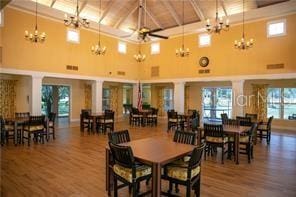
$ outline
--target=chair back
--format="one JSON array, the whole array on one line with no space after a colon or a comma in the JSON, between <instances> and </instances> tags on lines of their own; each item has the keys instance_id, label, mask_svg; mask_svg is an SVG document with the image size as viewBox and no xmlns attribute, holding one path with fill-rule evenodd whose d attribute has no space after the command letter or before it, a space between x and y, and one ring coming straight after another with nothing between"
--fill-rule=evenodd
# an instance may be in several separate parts
<instances>
[{"instance_id":1,"label":"chair back","mask_svg":"<svg viewBox=\"0 0 296 197\"><path fill-rule=\"evenodd\" d=\"M267 129L270 130L271 130L271 125L273 120L273 116L272 116L270 117L269 118L267 124Z\"/></svg>"},{"instance_id":2,"label":"chair back","mask_svg":"<svg viewBox=\"0 0 296 197\"><path fill-rule=\"evenodd\" d=\"M205 137L209 136L210 137L224 137L223 125L213 124L208 124L204 123L204 133Z\"/></svg>"},{"instance_id":3,"label":"chair back","mask_svg":"<svg viewBox=\"0 0 296 197\"><path fill-rule=\"evenodd\" d=\"M197 110L192 109L188 109L188 116L189 114L191 118L193 118L197 117L197 112L198 114Z\"/></svg>"},{"instance_id":4,"label":"chair back","mask_svg":"<svg viewBox=\"0 0 296 197\"><path fill-rule=\"evenodd\" d=\"M130 146L122 146L114 144L110 142L109 141L109 146L113 157L116 165L117 164L118 164L124 167L128 168L132 168L134 165L135 161L132 150Z\"/></svg>"},{"instance_id":5,"label":"chair back","mask_svg":"<svg viewBox=\"0 0 296 197\"><path fill-rule=\"evenodd\" d=\"M5 121L3 117L4 116L0 116L0 131L1 133L4 132L5 128Z\"/></svg>"},{"instance_id":6,"label":"chair back","mask_svg":"<svg viewBox=\"0 0 296 197\"><path fill-rule=\"evenodd\" d=\"M253 123L252 126L248 132L248 135L252 137L256 136L258 125L257 123Z\"/></svg>"},{"instance_id":7,"label":"chair back","mask_svg":"<svg viewBox=\"0 0 296 197\"><path fill-rule=\"evenodd\" d=\"M195 145L196 135L196 133L191 132L187 132L176 130L174 136L173 141L178 143L187 144Z\"/></svg>"},{"instance_id":8,"label":"chair back","mask_svg":"<svg viewBox=\"0 0 296 197\"><path fill-rule=\"evenodd\" d=\"M43 125L44 127L45 119L45 115L41 115L39 116L30 116L29 119L29 126L38 126Z\"/></svg>"},{"instance_id":9,"label":"chair back","mask_svg":"<svg viewBox=\"0 0 296 197\"><path fill-rule=\"evenodd\" d=\"M191 126L193 131L196 131L200 126L199 118L197 117L196 117L192 119L191 122Z\"/></svg>"},{"instance_id":10,"label":"chair back","mask_svg":"<svg viewBox=\"0 0 296 197\"><path fill-rule=\"evenodd\" d=\"M256 122L258 118L258 115L256 114L246 113L245 116L246 117L252 118L251 119L252 122Z\"/></svg>"},{"instance_id":11,"label":"chair back","mask_svg":"<svg viewBox=\"0 0 296 197\"><path fill-rule=\"evenodd\" d=\"M109 142L110 142L114 144L119 144L127 142L130 142L130 138L129 131L127 130L121 130L123 131L109 132L108 135Z\"/></svg>"},{"instance_id":12,"label":"chair back","mask_svg":"<svg viewBox=\"0 0 296 197\"><path fill-rule=\"evenodd\" d=\"M222 124L226 124L224 123L229 119L227 113L223 113L221 114Z\"/></svg>"},{"instance_id":13,"label":"chair back","mask_svg":"<svg viewBox=\"0 0 296 197\"><path fill-rule=\"evenodd\" d=\"M108 111L110 112L105 112L104 117L105 120L114 120L114 111Z\"/></svg>"},{"instance_id":14,"label":"chair back","mask_svg":"<svg viewBox=\"0 0 296 197\"><path fill-rule=\"evenodd\" d=\"M188 164L189 170L190 170L198 166L200 166L202 157L203 151L205 147L205 143L203 143L199 146L194 148L191 155L189 162L189 166Z\"/></svg>"},{"instance_id":15,"label":"chair back","mask_svg":"<svg viewBox=\"0 0 296 197\"><path fill-rule=\"evenodd\" d=\"M88 119L91 113L91 109L83 109L82 108L81 113L83 119L85 119L83 118Z\"/></svg>"},{"instance_id":16,"label":"chair back","mask_svg":"<svg viewBox=\"0 0 296 197\"><path fill-rule=\"evenodd\" d=\"M225 120L226 121L222 124L224 125L233 126L237 126L237 128L240 124L240 122L236 119L229 119Z\"/></svg>"},{"instance_id":17,"label":"chair back","mask_svg":"<svg viewBox=\"0 0 296 197\"><path fill-rule=\"evenodd\" d=\"M114 110L106 109L105 108L104 113L112 113L113 111Z\"/></svg>"},{"instance_id":18,"label":"chair back","mask_svg":"<svg viewBox=\"0 0 296 197\"><path fill-rule=\"evenodd\" d=\"M251 117L244 117L238 116L237 115L236 120L239 121L240 126L251 126L252 124Z\"/></svg>"},{"instance_id":19,"label":"chair back","mask_svg":"<svg viewBox=\"0 0 296 197\"><path fill-rule=\"evenodd\" d=\"M30 116L30 112L16 112L15 114L15 118L29 118Z\"/></svg>"},{"instance_id":20,"label":"chair back","mask_svg":"<svg viewBox=\"0 0 296 197\"><path fill-rule=\"evenodd\" d=\"M169 119L177 119L178 117L178 116L177 112L173 111L170 112L170 111L167 112L168 118Z\"/></svg>"}]
</instances>

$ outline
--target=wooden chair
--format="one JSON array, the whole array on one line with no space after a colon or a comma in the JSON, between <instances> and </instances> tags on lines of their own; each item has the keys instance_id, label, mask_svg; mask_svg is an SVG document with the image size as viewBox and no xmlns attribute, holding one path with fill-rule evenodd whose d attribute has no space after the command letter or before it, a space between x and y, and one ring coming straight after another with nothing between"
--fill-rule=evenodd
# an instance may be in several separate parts
<instances>
[{"instance_id":1,"label":"wooden chair","mask_svg":"<svg viewBox=\"0 0 296 197\"><path fill-rule=\"evenodd\" d=\"M251 122L255 123L255 121L256 123L258 119L258 115L257 114L253 114L247 113L246 112L245 117L251 118Z\"/></svg>"},{"instance_id":2,"label":"wooden chair","mask_svg":"<svg viewBox=\"0 0 296 197\"><path fill-rule=\"evenodd\" d=\"M0 118L0 134L1 146L3 146L5 144L6 140L6 134L5 125L5 121L3 117L1 115Z\"/></svg>"},{"instance_id":3,"label":"wooden chair","mask_svg":"<svg viewBox=\"0 0 296 197\"><path fill-rule=\"evenodd\" d=\"M240 122L236 119L226 119L223 124L223 125L234 126L239 126L240 124Z\"/></svg>"},{"instance_id":4,"label":"wooden chair","mask_svg":"<svg viewBox=\"0 0 296 197\"><path fill-rule=\"evenodd\" d=\"M114 144L119 144L127 142L130 142L130 138L129 131L127 130L120 130L122 131L110 132L109 131L108 136L109 142L110 142Z\"/></svg>"},{"instance_id":5,"label":"wooden chair","mask_svg":"<svg viewBox=\"0 0 296 197\"><path fill-rule=\"evenodd\" d=\"M9 139L13 139L14 144L15 142L15 138L14 136L15 132L14 125L12 123L8 122L6 122L4 118L2 117L4 116L0 116L0 124L1 140L1 145L3 146L4 144L9 142Z\"/></svg>"},{"instance_id":6,"label":"wooden chair","mask_svg":"<svg viewBox=\"0 0 296 197\"><path fill-rule=\"evenodd\" d=\"M29 118L30 116L30 112L16 112L15 114L15 118Z\"/></svg>"},{"instance_id":7,"label":"wooden chair","mask_svg":"<svg viewBox=\"0 0 296 197\"><path fill-rule=\"evenodd\" d=\"M258 128L259 129L257 129L259 133L257 133L257 137L259 137L262 142L262 140L264 137L267 141L268 146L270 144L271 136L271 126L273 118L273 116L271 116L270 118L269 116L268 122L263 122L259 123Z\"/></svg>"},{"instance_id":8,"label":"wooden chair","mask_svg":"<svg viewBox=\"0 0 296 197\"><path fill-rule=\"evenodd\" d=\"M252 127L251 128L248 132L243 135L240 136L240 154L246 154L248 157L248 163L250 163L253 158L253 137L254 135L257 131L257 123L253 123Z\"/></svg>"},{"instance_id":9,"label":"wooden chair","mask_svg":"<svg viewBox=\"0 0 296 197\"><path fill-rule=\"evenodd\" d=\"M30 146L31 136L32 132L34 134L34 138L36 141L37 143L38 137L42 138L40 139L44 144L44 137L45 125L44 127L45 120L45 116L43 115L39 116L30 116L29 119L28 123L25 126L24 124L24 128L22 132L22 141L24 144L24 139L27 139L28 141L28 146ZM27 133L27 137L25 137L24 133L26 132Z\"/></svg>"},{"instance_id":10,"label":"wooden chair","mask_svg":"<svg viewBox=\"0 0 296 197\"><path fill-rule=\"evenodd\" d=\"M109 111L104 114L103 118L101 118L96 121L98 121L97 123L98 127L97 128L96 127L97 131L102 130L102 131L105 135L108 128L110 129L110 132L114 131L114 111Z\"/></svg>"},{"instance_id":11,"label":"wooden chair","mask_svg":"<svg viewBox=\"0 0 296 197\"><path fill-rule=\"evenodd\" d=\"M18 119L29 119L30 115L30 112L16 112L15 114L15 118ZM18 125L17 128L17 139L20 144L22 139L21 133L22 135L23 125Z\"/></svg>"},{"instance_id":12,"label":"wooden chair","mask_svg":"<svg viewBox=\"0 0 296 197\"><path fill-rule=\"evenodd\" d=\"M186 186L186 197L190 197L191 190L192 188L195 192L195 196L200 196L200 190L201 168L201 160L203 152L205 146L203 143L201 146L194 148L191 154L190 160L188 162L184 162L181 164L182 165L173 163L165 166L164 169L164 174L161 179L168 180L169 182L169 186L168 195L171 196L175 196L171 194L172 190L173 184L183 185Z\"/></svg>"},{"instance_id":13,"label":"wooden chair","mask_svg":"<svg viewBox=\"0 0 296 197\"><path fill-rule=\"evenodd\" d=\"M91 110L92 109L82 109L81 112L80 117L81 121L80 119L81 127L81 128L83 132L86 127L88 131L91 131L93 125L93 121L91 117L90 118Z\"/></svg>"},{"instance_id":14,"label":"wooden chair","mask_svg":"<svg viewBox=\"0 0 296 197\"><path fill-rule=\"evenodd\" d=\"M251 126L252 124L251 117L245 117L237 116L236 119L239 123L241 127L242 126Z\"/></svg>"},{"instance_id":15,"label":"wooden chair","mask_svg":"<svg viewBox=\"0 0 296 197\"><path fill-rule=\"evenodd\" d=\"M151 114L150 114L147 116L148 120L149 121L147 121L149 125L154 126L154 125L157 126L158 120L158 109L154 108L151 108Z\"/></svg>"},{"instance_id":16,"label":"wooden chair","mask_svg":"<svg viewBox=\"0 0 296 197\"><path fill-rule=\"evenodd\" d=\"M224 123L229 119L227 113L223 113L221 114L222 124L226 124Z\"/></svg>"},{"instance_id":17,"label":"wooden chair","mask_svg":"<svg viewBox=\"0 0 296 197\"><path fill-rule=\"evenodd\" d=\"M51 134L52 135L54 140L55 138L55 125L56 113L51 112L50 114L49 112L48 119L48 131L49 129L48 134L49 138Z\"/></svg>"},{"instance_id":18,"label":"wooden chair","mask_svg":"<svg viewBox=\"0 0 296 197\"><path fill-rule=\"evenodd\" d=\"M168 124L167 131L171 130L173 128L178 128L179 120L179 118L177 112L172 111L168 111L167 113L168 119Z\"/></svg>"},{"instance_id":19,"label":"wooden chair","mask_svg":"<svg viewBox=\"0 0 296 197\"><path fill-rule=\"evenodd\" d=\"M217 149L219 146L222 150L222 164L224 164L224 154L228 152L228 151L229 150L225 151L225 145L228 145L229 141L228 142L228 137L225 136L222 125L208 124L204 124L204 132L206 145L205 150L204 159L206 159L206 152L209 156L210 152L212 156L213 151Z\"/></svg>"},{"instance_id":20,"label":"wooden chair","mask_svg":"<svg viewBox=\"0 0 296 197\"><path fill-rule=\"evenodd\" d=\"M134 156L133 157L133 152L130 146L122 146L114 144L109 142L110 149L114 159L113 173L114 183L114 197L118 197L118 189L123 188L121 187L129 186L132 190L132 196L134 197L151 193L151 191L148 191L144 193L140 194L139 195L139 190L140 182L146 180L147 180L152 177L151 176L152 168L149 166L139 163L136 162ZM118 180L124 184L118 185L118 184Z\"/></svg>"},{"instance_id":21,"label":"wooden chair","mask_svg":"<svg viewBox=\"0 0 296 197\"><path fill-rule=\"evenodd\" d=\"M130 125L135 125L133 126L137 125L140 126L142 122L143 116L144 115L140 114L139 110L136 108L132 108L132 113L130 113Z\"/></svg>"}]
</instances>

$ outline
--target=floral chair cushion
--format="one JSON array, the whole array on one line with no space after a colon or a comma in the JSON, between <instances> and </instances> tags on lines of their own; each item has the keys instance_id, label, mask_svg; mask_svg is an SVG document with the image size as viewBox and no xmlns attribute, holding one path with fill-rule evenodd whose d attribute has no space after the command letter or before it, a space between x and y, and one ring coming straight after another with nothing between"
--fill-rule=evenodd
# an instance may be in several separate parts
<instances>
[{"instance_id":1,"label":"floral chair cushion","mask_svg":"<svg viewBox=\"0 0 296 197\"><path fill-rule=\"evenodd\" d=\"M228 138L227 137L221 138L223 137L216 137L206 136L206 140L207 142L220 143L224 143L222 142L226 143L228 140Z\"/></svg>"},{"instance_id":2,"label":"floral chair cushion","mask_svg":"<svg viewBox=\"0 0 296 197\"><path fill-rule=\"evenodd\" d=\"M186 181L188 177L188 170L186 166L186 162L182 161L183 160L179 160L175 162L179 162L181 164L180 166L174 165L170 166L170 164L167 168L167 176L173 178L183 181ZM200 173L200 166L196 167L197 168L192 169L191 174L191 179Z\"/></svg>"},{"instance_id":3,"label":"floral chair cushion","mask_svg":"<svg viewBox=\"0 0 296 197\"><path fill-rule=\"evenodd\" d=\"M129 182L132 183L132 169L130 168L126 168L117 164L116 163L113 167L114 173L115 173L119 176L123 178ZM136 168L136 178L139 178L143 176L150 175L152 170L151 167L145 165L141 165Z\"/></svg>"}]
</instances>

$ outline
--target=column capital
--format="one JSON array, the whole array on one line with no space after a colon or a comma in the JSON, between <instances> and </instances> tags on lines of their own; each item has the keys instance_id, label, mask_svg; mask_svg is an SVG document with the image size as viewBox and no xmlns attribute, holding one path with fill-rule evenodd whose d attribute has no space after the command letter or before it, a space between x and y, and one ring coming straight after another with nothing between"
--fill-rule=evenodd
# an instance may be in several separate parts
<instances>
[{"instance_id":1,"label":"column capital","mask_svg":"<svg viewBox=\"0 0 296 197\"><path fill-rule=\"evenodd\" d=\"M46 76L45 75L41 74L36 74L38 73L34 74L31 75L32 79L42 79Z\"/></svg>"},{"instance_id":2,"label":"column capital","mask_svg":"<svg viewBox=\"0 0 296 197\"><path fill-rule=\"evenodd\" d=\"M105 81L101 79L99 79L91 81L94 83L94 82L97 83L103 83Z\"/></svg>"},{"instance_id":3,"label":"column capital","mask_svg":"<svg viewBox=\"0 0 296 197\"><path fill-rule=\"evenodd\" d=\"M186 81L177 81L173 82L174 84L175 85L185 85Z\"/></svg>"},{"instance_id":4,"label":"column capital","mask_svg":"<svg viewBox=\"0 0 296 197\"><path fill-rule=\"evenodd\" d=\"M233 83L242 83L242 84L246 81L243 79L235 79L230 81Z\"/></svg>"}]
</instances>

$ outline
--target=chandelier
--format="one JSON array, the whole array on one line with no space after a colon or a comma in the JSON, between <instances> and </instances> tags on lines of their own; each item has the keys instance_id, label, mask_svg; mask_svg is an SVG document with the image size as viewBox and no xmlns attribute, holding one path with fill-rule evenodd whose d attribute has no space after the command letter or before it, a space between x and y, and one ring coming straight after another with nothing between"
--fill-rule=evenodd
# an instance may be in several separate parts
<instances>
[{"instance_id":1,"label":"chandelier","mask_svg":"<svg viewBox=\"0 0 296 197\"><path fill-rule=\"evenodd\" d=\"M183 9L182 16L182 47L178 49L176 49L176 56L179 57L185 57L189 56L190 52L189 53L189 48L186 48L185 50L184 41L184 0L182 2L182 11Z\"/></svg>"},{"instance_id":2,"label":"chandelier","mask_svg":"<svg viewBox=\"0 0 296 197\"><path fill-rule=\"evenodd\" d=\"M94 55L104 55L106 52L106 48L105 46L101 46L101 35L100 31L101 19L101 0L100 0L99 15L100 19L99 20L99 31L98 29L99 40L97 44L91 47L91 50Z\"/></svg>"},{"instance_id":3,"label":"chandelier","mask_svg":"<svg viewBox=\"0 0 296 197\"><path fill-rule=\"evenodd\" d=\"M145 61L146 57L146 55L141 53L141 44L139 41L139 49L138 54L135 54L134 57L137 62L141 62Z\"/></svg>"},{"instance_id":4,"label":"chandelier","mask_svg":"<svg viewBox=\"0 0 296 197\"><path fill-rule=\"evenodd\" d=\"M35 29L34 33L29 33L29 32L27 29L25 32L25 39L31 42L38 43L38 42L42 43L44 42L46 38L46 34L44 32L40 34L38 33L37 20L37 0L36 0L35 9Z\"/></svg>"},{"instance_id":5,"label":"chandelier","mask_svg":"<svg viewBox=\"0 0 296 197\"><path fill-rule=\"evenodd\" d=\"M220 33L221 30L228 31L230 26L229 23L229 19L226 19L226 21L224 25L223 19L221 16L219 19L218 12L218 0L216 0L216 15L215 20L213 25L211 25L210 20L211 19L207 19L206 30L210 33Z\"/></svg>"},{"instance_id":6,"label":"chandelier","mask_svg":"<svg viewBox=\"0 0 296 197\"><path fill-rule=\"evenodd\" d=\"M241 50L245 50L252 47L254 43L254 41L251 37L251 39L247 41L245 38L244 25L244 0L243 1L243 31L241 41L239 41L235 40L234 45L235 48Z\"/></svg>"},{"instance_id":7,"label":"chandelier","mask_svg":"<svg viewBox=\"0 0 296 197\"><path fill-rule=\"evenodd\" d=\"M75 29L80 27L81 26L86 27L84 28L88 28L89 26L89 22L88 20L84 18L80 18L79 15L79 0L77 0L76 11L75 16L72 16L68 17L67 14L65 14L64 23L66 26L73 26Z\"/></svg>"}]
</instances>

